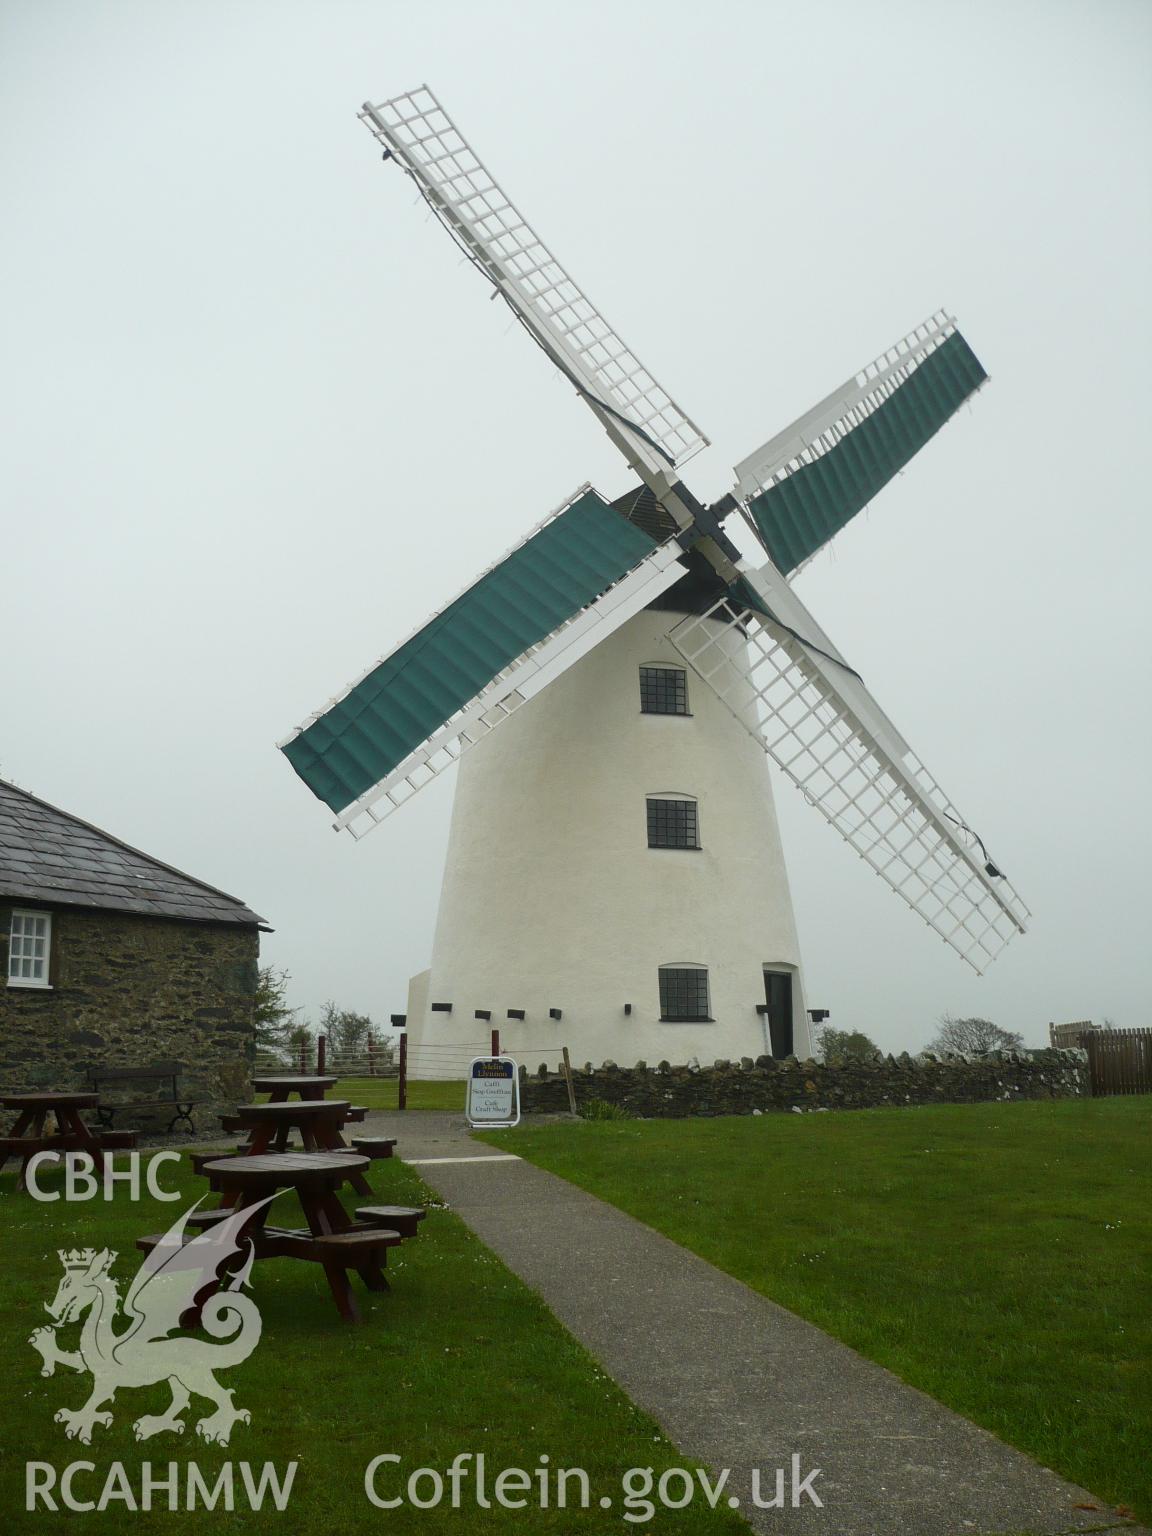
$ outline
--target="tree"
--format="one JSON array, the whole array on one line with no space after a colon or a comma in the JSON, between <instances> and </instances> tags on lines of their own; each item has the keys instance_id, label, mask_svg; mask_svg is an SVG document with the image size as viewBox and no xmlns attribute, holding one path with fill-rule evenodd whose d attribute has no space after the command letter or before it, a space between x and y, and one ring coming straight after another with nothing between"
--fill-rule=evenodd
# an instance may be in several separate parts
<instances>
[{"instance_id":1,"label":"tree","mask_svg":"<svg viewBox=\"0 0 1152 1536\"><path fill-rule=\"evenodd\" d=\"M957 1019L946 1013L939 1021L937 1033L927 1049L942 1053L967 1054L999 1050L1018 1050L1024 1045L1021 1033L1005 1030L990 1021L977 1017Z\"/></svg>"},{"instance_id":2,"label":"tree","mask_svg":"<svg viewBox=\"0 0 1152 1536\"><path fill-rule=\"evenodd\" d=\"M258 1046L275 1049L286 1044L298 1010L287 1006L287 988L290 976L286 969L277 970L270 965L259 969L254 1002L255 1041Z\"/></svg>"},{"instance_id":3,"label":"tree","mask_svg":"<svg viewBox=\"0 0 1152 1536\"><path fill-rule=\"evenodd\" d=\"M839 1030L826 1025L820 1031L819 1044L825 1064L837 1066L877 1060L882 1054L879 1048L867 1035L860 1031Z\"/></svg>"},{"instance_id":4,"label":"tree","mask_svg":"<svg viewBox=\"0 0 1152 1536\"><path fill-rule=\"evenodd\" d=\"M369 1015L358 1013L352 1010L338 1008L334 1002L330 1001L324 1005L317 1031L327 1037L327 1051L330 1056L366 1055L370 1041L375 1049L381 1045L376 1025Z\"/></svg>"}]
</instances>

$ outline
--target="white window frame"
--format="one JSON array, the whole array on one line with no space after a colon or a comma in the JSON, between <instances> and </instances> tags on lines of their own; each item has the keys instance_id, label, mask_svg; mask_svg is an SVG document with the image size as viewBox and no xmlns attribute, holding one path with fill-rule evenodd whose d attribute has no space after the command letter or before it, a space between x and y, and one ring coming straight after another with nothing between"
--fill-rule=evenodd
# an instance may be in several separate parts
<instances>
[{"instance_id":1,"label":"white window frame","mask_svg":"<svg viewBox=\"0 0 1152 1536\"><path fill-rule=\"evenodd\" d=\"M41 909L14 908L11 913L8 943L8 964L7 987L12 988L51 989L50 975L52 947L52 914ZM43 933L26 936L22 931L17 935L17 919L33 919L44 924ZM14 964L22 967L25 963L40 964L41 974L36 976L14 975L13 970ZM41 956L24 954L24 941L30 937L33 947L38 942L42 942L43 952ZM19 942L20 948L19 955L16 947Z\"/></svg>"}]
</instances>

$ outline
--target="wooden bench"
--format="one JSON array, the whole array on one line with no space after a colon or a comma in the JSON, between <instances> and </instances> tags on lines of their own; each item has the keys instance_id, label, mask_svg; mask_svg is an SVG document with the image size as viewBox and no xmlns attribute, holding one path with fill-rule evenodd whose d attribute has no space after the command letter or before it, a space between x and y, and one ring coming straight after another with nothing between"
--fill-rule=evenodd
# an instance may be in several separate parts
<instances>
[{"instance_id":1,"label":"wooden bench","mask_svg":"<svg viewBox=\"0 0 1152 1536\"><path fill-rule=\"evenodd\" d=\"M402 1238L398 1231L379 1228L354 1228L327 1234L314 1234L308 1230L267 1229L265 1233L265 1257L296 1257L322 1264L326 1272L356 1270L369 1290L378 1292L390 1289L383 1270L387 1260L387 1249L400 1245Z\"/></svg>"},{"instance_id":2,"label":"wooden bench","mask_svg":"<svg viewBox=\"0 0 1152 1536\"><path fill-rule=\"evenodd\" d=\"M32 1156L38 1151L76 1150L73 1144L74 1139L60 1133L37 1136L0 1136L0 1151L6 1155ZM101 1150L128 1149L135 1148L138 1133L133 1130L95 1131L94 1138Z\"/></svg>"},{"instance_id":3,"label":"wooden bench","mask_svg":"<svg viewBox=\"0 0 1152 1536\"><path fill-rule=\"evenodd\" d=\"M375 1228L362 1230L355 1229L323 1235L301 1234L324 1260L334 1257L353 1267L363 1263L370 1254L377 1254L400 1243L401 1235L393 1230Z\"/></svg>"},{"instance_id":4,"label":"wooden bench","mask_svg":"<svg viewBox=\"0 0 1152 1536\"><path fill-rule=\"evenodd\" d=\"M358 1220L372 1226L397 1232L404 1238L416 1238L419 1223L425 1219L427 1212L422 1208L414 1208L399 1206L382 1205L358 1208L355 1213Z\"/></svg>"},{"instance_id":5,"label":"wooden bench","mask_svg":"<svg viewBox=\"0 0 1152 1536\"><path fill-rule=\"evenodd\" d=\"M209 1228L219 1222L233 1217L236 1213L230 1208L221 1208L219 1209L200 1209L192 1212L186 1217L185 1227Z\"/></svg>"},{"instance_id":6,"label":"wooden bench","mask_svg":"<svg viewBox=\"0 0 1152 1536\"><path fill-rule=\"evenodd\" d=\"M42 1151L51 1149L48 1144L53 1138L41 1136L0 1136L0 1154L6 1160L10 1155L28 1159Z\"/></svg>"},{"instance_id":7,"label":"wooden bench","mask_svg":"<svg viewBox=\"0 0 1152 1536\"><path fill-rule=\"evenodd\" d=\"M396 1144L396 1138L370 1137L352 1137L351 1142L351 1149L357 1153L373 1160L391 1158Z\"/></svg>"},{"instance_id":8,"label":"wooden bench","mask_svg":"<svg viewBox=\"0 0 1152 1536\"><path fill-rule=\"evenodd\" d=\"M90 1069L89 1078L95 1091L101 1094L106 1083L129 1083L141 1092L150 1084L168 1089L163 1094L127 1101L97 1104L96 1112L104 1129L112 1129L115 1115L125 1110L142 1111L171 1108L175 1111L165 1128L170 1134L178 1122L183 1121L190 1131L195 1131L191 1110L204 1101L190 1098L179 1093L180 1062L163 1060L147 1067L95 1067Z\"/></svg>"},{"instance_id":9,"label":"wooden bench","mask_svg":"<svg viewBox=\"0 0 1152 1536\"><path fill-rule=\"evenodd\" d=\"M128 1149L135 1148L139 1132L134 1130L122 1129L101 1129L96 1132L97 1139L102 1149Z\"/></svg>"},{"instance_id":10,"label":"wooden bench","mask_svg":"<svg viewBox=\"0 0 1152 1536\"><path fill-rule=\"evenodd\" d=\"M326 1234L314 1234L307 1228L298 1229L263 1227L251 1233L257 1259L292 1258L359 1271L377 1268L385 1263L388 1249L400 1245L403 1239L399 1232L379 1227L364 1227ZM237 1214L231 1209L195 1212L188 1218L187 1226L205 1230ZM152 1234L137 1240L136 1247L147 1253L162 1240L162 1234ZM196 1234L185 1231L182 1246L186 1246ZM369 1285L369 1289L388 1289L386 1282ZM382 1281L384 1276L377 1274L371 1278Z\"/></svg>"}]
</instances>

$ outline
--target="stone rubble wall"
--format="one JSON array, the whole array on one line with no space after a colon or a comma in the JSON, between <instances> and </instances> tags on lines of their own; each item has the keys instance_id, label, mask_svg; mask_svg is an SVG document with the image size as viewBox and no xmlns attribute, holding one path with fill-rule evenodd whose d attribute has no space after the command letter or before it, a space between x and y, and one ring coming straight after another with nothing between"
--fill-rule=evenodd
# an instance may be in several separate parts
<instances>
[{"instance_id":1,"label":"stone rubble wall","mask_svg":"<svg viewBox=\"0 0 1152 1536\"><path fill-rule=\"evenodd\" d=\"M0 1091L15 1093L41 1089L88 1090L89 1067L148 1066L165 1059L181 1062L180 1092L203 1102L192 1112L199 1132L219 1133L217 1116L249 1100L254 1041L253 1006L257 977L259 934L253 926L175 922L104 911L59 908L53 911L51 989L5 987L0 974ZM175 1110L121 1113L115 1124L145 1133L162 1131ZM156 1093L155 1085L108 1084L107 1101L143 1099ZM7 937L6 918L0 930Z\"/></svg>"},{"instance_id":2,"label":"stone rubble wall","mask_svg":"<svg viewBox=\"0 0 1152 1536\"><path fill-rule=\"evenodd\" d=\"M895 1107L930 1104L1066 1098L1090 1095L1086 1052L1081 1049L1048 1049L1030 1054L1010 1051L974 1056L901 1055L858 1064L832 1066L808 1060L745 1057L738 1063L719 1061L710 1067L637 1064L625 1069L611 1062L572 1070L578 1108L594 1099L623 1107L641 1118L672 1118L780 1111ZM525 1113L566 1112L570 1108L564 1077L541 1066L534 1074L521 1066L522 1109Z\"/></svg>"}]
</instances>

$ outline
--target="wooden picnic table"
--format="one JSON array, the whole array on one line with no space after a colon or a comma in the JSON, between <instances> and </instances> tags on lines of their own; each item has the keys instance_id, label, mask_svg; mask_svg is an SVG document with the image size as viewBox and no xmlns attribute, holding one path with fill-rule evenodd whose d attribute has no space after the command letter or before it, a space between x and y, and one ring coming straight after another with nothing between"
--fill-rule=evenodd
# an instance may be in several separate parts
<instances>
[{"instance_id":1,"label":"wooden picnic table","mask_svg":"<svg viewBox=\"0 0 1152 1536\"><path fill-rule=\"evenodd\" d=\"M240 1128L248 1131L248 1143L243 1155L248 1158L262 1156L266 1154L289 1155L286 1150L289 1135L294 1130L298 1131L306 1153L327 1152L345 1152L351 1157L341 1131L351 1108L349 1101L299 1100L240 1106L232 1116ZM371 1195L373 1191L361 1172L356 1172L350 1177L358 1193Z\"/></svg>"},{"instance_id":2,"label":"wooden picnic table","mask_svg":"<svg viewBox=\"0 0 1152 1536\"><path fill-rule=\"evenodd\" d=\"M252 1078L253 1091L257 1093L269 1093L271 1102L280 1102L289 1099L293 1093L298 1093L302 1100L322 1100L326 1094L339 1080L336 1076L279 1075L262 1075Z\"/></svg>"},{"instance_id":3,"label":"wooden picnic table","mask_svg":"<svg viewBox=\"0 0 1152 1536\"><path fill-rule=\"evenodd\" d=\"M340 1316L349 1323L362 1320L350 1282L349 1270L355 1270L370 1291L383 1291L389 1288L383 1271L387 1250L403 1241L399 1232L370 1222L353 1222L337 1196L341 1183L361 1175L370 1159L351 1153L313 1152L227 1158L204 1164L203 1172L229 1203L218 1212L201 1212L198 1225L207 1225L239 1207L253 1207L251 1220L242 1227L239 1235L252 1238L254 1259L288 1257L321 1263ZM260 1202L278 1189L294 1189L308 1226L303 1230L268 1225L269 1204L258 1208ZM140 1239L137 1246L146 1250L160 1240L159 1236Z\"/></svg>"},{"instance_id":4,"label":"wooden picnic table","mask_svg":"<svg viewBox=\"0 0 1152 1536\"><path fill-rule=\"evenodd\" d=\"M130 1147L135 1145L135 1132L94 1132L81 1118L81 1110L98 1108L99 1096L93 1092L40 1092L0 1097L0 1106L18 1112L16 1121L7 1135L0 1137L0 1171L12 1155L22 1158L17 1188L25 1189L27 1167L33 1156L44 1151L83 1151L90 1156L97 1171L103 1173L103 1150L114 1146ZM54 1116L57 1129L53 1134L45 1130L49 1115Z\"/></svg>"}]
</instances>

